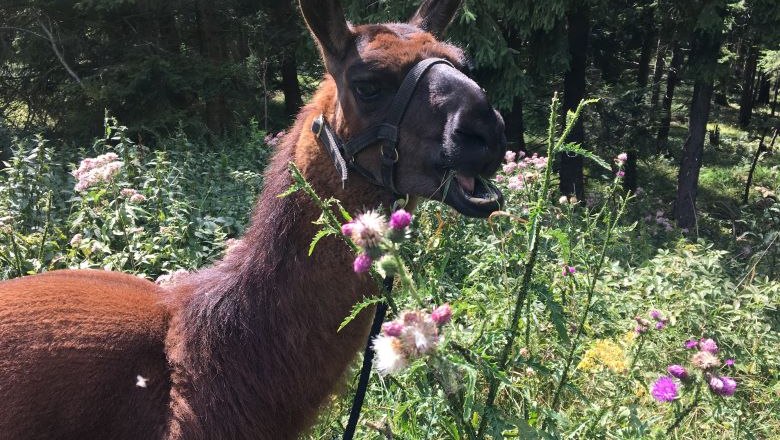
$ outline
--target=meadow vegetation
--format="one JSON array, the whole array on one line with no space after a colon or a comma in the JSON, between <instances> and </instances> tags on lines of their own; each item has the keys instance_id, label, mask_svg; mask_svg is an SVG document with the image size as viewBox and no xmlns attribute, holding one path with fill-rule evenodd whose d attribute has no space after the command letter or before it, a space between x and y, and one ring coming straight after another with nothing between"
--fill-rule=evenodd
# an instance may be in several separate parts
<instances>
[{"instance_id":1,"label":"meadow vegetation","mask_svg":"<svg viewBox=\"0 0 780 440\"><path fill-rule=\"evenodd\" d=\"M554 194L548 153L578 147L564 142L562 135L551 130L549 150L509 155L497 178L507 198L505 210L486 221L465 219L437 202L426 202L415 211L409 239L395 248L409 278L393 295L398 320L406 310L430 310L445 303L453 310L434 351L404 363L405 368L372 378L360 433L365 438L383 438L391 431L396 438L559 438L668 438L771 438L779 427L780 285L775 268L778 208L757 190L737 222L715 209L727 199L738 199L744 179L703 178L705 203L698 240L692 243L669 219L664 203L669 163L662 159L642 164L643 171L656 176L634 194L621 187L622 160L578 151L589 158L592 188L586 201ZM241 232L262 181L261 171L276 138L251 126L240 140L210 150L178 135L154 151L132 142L125 127L108 117L103 137L69 155L57 155L53 144L39 136L15 140L13 157L0 177L0 257L3 279L66 267L117 269L164 283L179 270L190 270L214 262ZM352 393L346 392L328 407L310 438L330 438L343 429ZM654 399L654 385L671 364L684 366L691 379L675 379L676 393L670 403ZM718 367L698 371L691 362L699 347L686 348L686 341L712 339L717 345ZM778 164L772 156L762 163L756 176L757 186L778 190ZM722 131L721 154L743 146L744 134L738 130ZM711 391L711 377L733 378L737 385L732 397ZM703 175L728 176L740 172L738 167L705 166Z\"/></svg>"}]
</instances>

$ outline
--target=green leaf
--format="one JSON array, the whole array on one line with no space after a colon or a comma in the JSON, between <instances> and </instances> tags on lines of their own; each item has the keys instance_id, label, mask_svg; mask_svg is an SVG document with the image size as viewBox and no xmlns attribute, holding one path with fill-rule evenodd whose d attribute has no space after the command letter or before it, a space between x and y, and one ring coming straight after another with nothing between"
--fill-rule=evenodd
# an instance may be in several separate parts
<instances>
[{"instance_id":1,"label":"green leaf","mask_svg":"<svg viewBox=\"0 0 780 440\"><path fill-rule=\"evenodd\" d=\"M365 308L370 306L384 301L384 298L380 297L372 297L374 298L369 298L353 306L352 310L349 315L342 322L338 328L336 332L340 331L347 325Z\"/></svg>"},{"instance_id":2,"label":"green leaf","mask_svg":"<svg viewBox=\"0 0 780 440\"><path fill-rule=\"evenodd\" d=\"M324 228L317 232L313 238L308 251L308 256L312 255L316 245L324 237L334 234L333 230L329 228Z\"/></svg>"},{"instance_id":3,"label":"green leaf","mask_svg":"<svg viewBox=\"0 0 780 440\"><path fill-rule=\"evenodd\" d=\"M566 143L560 147L559 151L573 153L589 159L594 161L600 166L607 169L611 169L611 166L605 161L596 155L582 148L580 144L576 143Z\"/></svg>"},{"instance_id":4,"label":"green leaf","mask_svg":"<svg viewBox=\"0 0 780 440\"><path fill-rule=\"evenodd\" d=\"M556 240L561 248L561 255L565 262L569 262L571 257L570 253L570 244L568 235L563 231L559 229L553 229L546 231L545 235Z\"/></svg>"},{"instance_id":5,"label":"green leaf","mask_svg":"<svg viewBox=\"0 0 780 440\"><path fill-rule=\"evenodd\" d=\"M534 289L542 300L544 301L546 308L550 314L550 318L556 330L556 332L560 340L566 344L570 344L570 341L567 329L565 312L562 305L553 298L552 294L546 286L539 285L534 285Z\"/></svg>"},{"instance_id":6,"label":"green leaf","mask_svg":"<svg viewBox=\"0 0 780 440\"><path fill-rule=\"evenodd\" d=\"M277 194L277 198L284 198L289 196L302 189L297 183L294 183L286 190L278 195Z\"/></svg>"}]
</instances>

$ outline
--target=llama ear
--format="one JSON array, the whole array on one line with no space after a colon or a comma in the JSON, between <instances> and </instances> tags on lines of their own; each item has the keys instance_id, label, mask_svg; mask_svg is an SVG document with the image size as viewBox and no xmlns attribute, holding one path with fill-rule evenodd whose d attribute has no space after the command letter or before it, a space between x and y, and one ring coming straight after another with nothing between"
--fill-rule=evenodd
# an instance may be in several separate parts
<instances>
[{"instance_id":1,"label":"llama ear","mask_svg":"<svg viewBox=\"0 0 780 440\"><path fill-rule=\"evenodd\" d=\"M307 25L321 49L322 55L328 69L329 59L343 60L353 42L353 35L346 20L339 0L300 0L299 2L302 14Z\"/></svg>"},{"instance_id":2,"label":"llama ear","mask_svg":"<svg viewBox=\"0 0 780 440\"><path fill-rule=\"evenodd\" d=\"M452 21L455 15L462 5L463 0L424 0L418 9L409 21L409 24L416 26L439 37L443 35L446 29Z\"/></svg>"}]
</instances>

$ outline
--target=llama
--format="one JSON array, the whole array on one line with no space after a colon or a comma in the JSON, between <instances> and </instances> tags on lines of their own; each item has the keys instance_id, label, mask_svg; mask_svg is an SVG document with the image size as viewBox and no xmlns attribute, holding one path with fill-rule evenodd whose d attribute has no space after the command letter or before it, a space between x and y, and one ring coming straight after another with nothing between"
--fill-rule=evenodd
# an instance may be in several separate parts
<instances>
[{"instance_id":1,"label":"llama","mask_svg":"<svg viewBox=\"0 0 780 440\"><path fill-rule=\"evenodd\" d=\"M441 200L467 216L486 217L499 206L498 195L486 179L497 170L505 150L504 123L479 86L463 73L465 60L461 49L438 40L459 7L460 0L425 0L408 23L352 26L347 22L337 0L300 0L301 11L318 46L328 73L310 103L301 109L292 128L282 140L266 172L265 184L244 237L218 264L191 274L166 289L131 275L92 270L64 270L0 282L0 437L7 439L293 439L314 425L318 411L343 382L344 374L365 343L374 309L365 309L344 330L336 330L353 305L378 291L369 275L353 273L351 249L338 237L323 238L310 257L307 249L316 229L317 207L304 193L278 198L292 183L287 164L292 160L320 195L338 197L351 212L391 205L398 193L408 195L412 207L420 197ZM434 57L449 61L432 66L418 83L400 127L392 191L353 171L344 184L330 156L311 131L313 121L322 114L339 137L346 140L383 119L403 77L417 62ZM363 170L378 177L382 171L380 144L364 149L354 160Z\"/></svg>"}]
</instances>

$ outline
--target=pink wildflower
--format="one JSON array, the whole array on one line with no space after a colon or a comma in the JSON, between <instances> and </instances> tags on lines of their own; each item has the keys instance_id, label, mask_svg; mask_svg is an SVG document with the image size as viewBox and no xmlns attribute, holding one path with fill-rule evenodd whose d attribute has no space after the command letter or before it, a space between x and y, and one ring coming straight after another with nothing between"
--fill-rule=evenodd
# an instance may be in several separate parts
<instances>
[{"instance_id":1,"label":"pink wildflower","mask_svg":"<svg viewBox=\"0 0 780 440\"><path fill-rule=\"evenodd\" d=\"M139 193L137 193L132 195L129 200L131 202L129 203L138 204L143 202L147 199L146 198L145 196Z\"/></svg>"},{"instance_id":2,"label":"pink wildflower","mask_svg":"<svg viewBox=\"0 0 780 440\"><path fill-rule=\"evenodd\" d=\"M617 170L616 176L619 178L623 178L625 176L625 172L623 170L619 170L618 172Z\"/></svg>"},{"instance_id":3,"label":"pink wildflower","mask_svg":"<svg viewBox=\"0 0 780 440\"><path fill-rule=\"evenodd\" d=\"M714 340L710 338L706 338L708 339L702 339L700 340L698 345L700 350L703 351L709 352L714 354L718 352L718 347Z\"/></svg>"},{"instance_id":4,"label":"pink wildflower","mask_svg":"<svg viewBox=\"0 0 780 440\"><path fill-rule=\"evenodd\" d=\"M364 249L375 248L379 245L387 227L384 217L375 211L369 211L359 216L353 223L352 232L352 239L357 245Z\"/></svg>"},{"instance_id":5,"label":"pink wildflower","mask_svg":"<svg viewBox=\"0 0 780 440\"><path fill-rule=\"evenodd\" d=\"M722 376L720 379L723 385L721 389L719 394L723 396L733 396L737 387L737 383L733 378L726 376Z\"/></svg>"},{"instance_id":6,"label":"pink wildflower","mask_svg":"<svg viewBox=\"0 0 780 440\"><path fill-rule=\"evenodd\" d=\"M624 153L620 153L616 158L616 163L617 161L618 165L622 165L627 161L628 157L627 158L627 153L623 152Z\"/></svg>"},{"instance_id":7,"label":"pink wildflower","mask_svg":"<svg viewBox=\"0 0 780 440\"><path fill-rule=\"evenodd\" d=\"M450 321L452 314L452 310L449 304L445 303L433 310L431 314L431 318L437 325L441 326L445 324Z\"/></svg>"},{"instance_id":8,"label":"pink wildflower","mask_svg":"<svg viewBox=\"0 0 780 440\"><path fill-rule=\"evenodd\" d=\"M523 189L525 185L522 176L518 175L516 175L509 178L508 183L507 185L509 189L516 190L521 190Z\"/></svg>"},{"instance_id":9,"label":"pink wildflower","mask_svg":"<svg viewBox=\"0 0 780 440\"><path fill-rule=\"evenodd\" d=\"M670 377L666 376L661 376L654 384L651 391L652 396L659 402L670 402L676 399L678 395L678 387L676 382Z\"/></svg>"},{"instance_id":10,"label":"pink wildflower","mask_svg":"<svg viewBox=\"0 0 780 440\"><path fill-rule=\"evenodd\" d=\"M684 380L688 378L688 372L683 366L675 364L676 365L668 365L667 371L674 377L679 379Z\"/></svg>"},{"instance_id":11,"label":"pink wildflower","mask_svg":"<svg viewBox=\"0 0 780 440\"><path fill-rule=\"evenodd\" d=\"M407 228L410 224L412 219L412 215L408 212L403 209L400 209L392 213L389 224L390 228L396 230L401 230Z\"/></svg>"},{"instance_id":12,"label":"pink wildflower","mask_svg":"<svg viewBox=\"0 0 780 440\"><path fill-rule=\"evenodd\" d=\"M70 243L70 245L74 247L78 247L82 241L84 239L83 238L82 234L76 234L71 238Z\"/></svg>"},{"instance_id":13,"label":"pink wildflower","mask_svg":"<svg viewBox=\"0 0 780 440\"><path fill-rule=\"evenodd\" d=\"M510 174L514 172L517 168L517 163L513 162L509 162L502 165L502 171L506 174Z\"/></svg>"},{"instance_id":14,"label":"pink wildflower","mask_svg":"<svg viewBox=\"0 0 780 440\"><path fill-rule=\"evenodd\" d=\"M354 224L351 220L350 222L346 223L341 226L341 230L342 234L346 236L350 236L353 234L354 228Z\"/></svg>"},{"instance_id":15,"label":"pink wildflower","mask_svg":"<svg viewBox=\"0 0 780 440\"><path fill-rule=\"evenodd\" d=\"M353 264L353 268L354 272L359 273L363 273L368 272L371 267L372 261L371 257L366 254L359 254L355 259Z\"/></svg>"},{"instance_id":16,"label":"pink wildflower","mask_svg":"<svg viewBox=\"0 0 780 440\"><path fill-rule=\"evenodd\" d=\"M690 339L686 341L684 345L686 349L691 349L695 348L698 344L698 341L694 339Z\"/></svg>"},{"instance_id":17,"label":"pink wildflower","mask_svg":"<svg viewBox=\"0 0 780 440\"><path fill-rule=\"evenodd\" d=\"M94 158L87 158L81 161L79 168L73 171L72 175L78 179L74 189L79 192L83 191L102 182L109 182L117 174L124 164L123 162L117 160L118 156L114 153L108 153Z\"/></svg>"},{"instance_id":18,"label":"pink wildflower","mask_svg":"<svg viewBox=\"0 0 780 440\"><path fill-rule=\"evenodd\" d=\"M394 337L400 336L404 328L403 323L396 321L392 321L388 322L382 324L382 331L385 335L390 336L396 336Z\"/></svg>"},{"instance_id":19,"label":"pink wildflower","mask_svg":"<svg viewBox=\"0 0 780 440\"><path fill-rule=\"evenodd\" d=\"M505 152L504 158L507 163L514 162L516 158L517 154L514 152L510 150L509 150Z\"/></svg>"}]
</instances>

